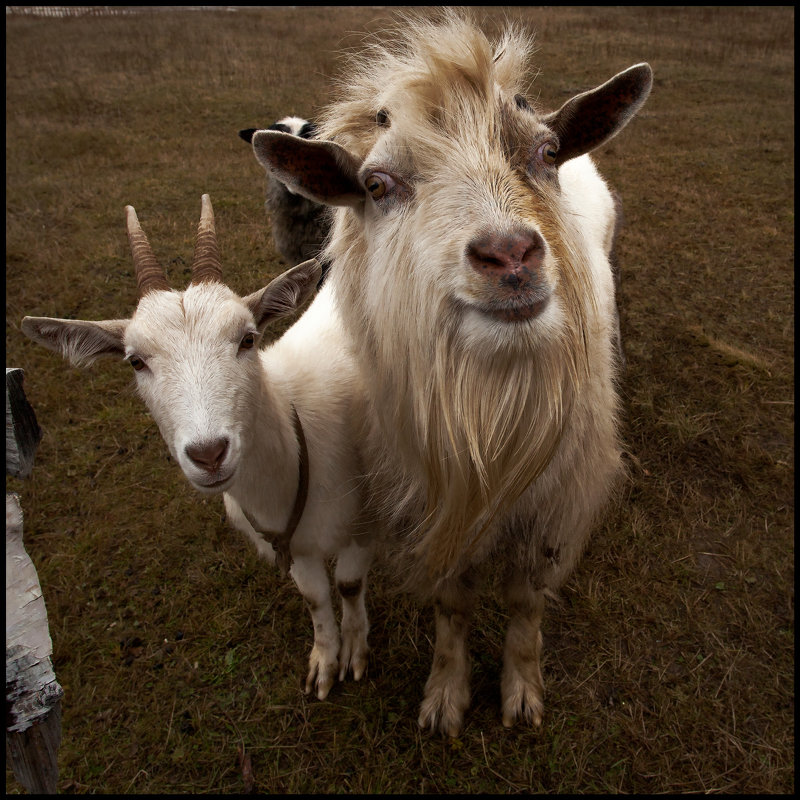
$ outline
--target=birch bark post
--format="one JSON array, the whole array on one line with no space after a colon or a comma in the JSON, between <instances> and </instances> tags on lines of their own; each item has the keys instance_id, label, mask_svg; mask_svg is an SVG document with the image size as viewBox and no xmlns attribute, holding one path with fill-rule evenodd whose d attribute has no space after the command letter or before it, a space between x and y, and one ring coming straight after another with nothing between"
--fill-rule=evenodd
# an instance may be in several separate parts
<instances>
[{"instance_id":1,"label":"birch bark post","mask_svg":"<svg viewBox=\"0 0 800 800\"><path fill-rule=\"evenodd\" d=\"M51 660L52 648L45 605L36 570L23 545L23 517L18 494L6 493L6 736L7 757L19 782L31 793L56 793L58 774L57 755L61 737L61 699L63 692L55 677ZM22 369L6 369L7 474L25 479L31 472L36 448L42 436L34 412L27 400L22 387L23 373Z\"/></svg>"}]
</instances>

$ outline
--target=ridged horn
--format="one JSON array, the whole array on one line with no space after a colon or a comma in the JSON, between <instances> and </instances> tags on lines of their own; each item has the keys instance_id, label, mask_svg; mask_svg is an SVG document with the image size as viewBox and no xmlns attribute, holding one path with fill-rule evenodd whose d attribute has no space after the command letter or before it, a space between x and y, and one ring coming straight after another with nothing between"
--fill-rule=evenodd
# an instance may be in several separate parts
<instances>
[{"instance_id":1,"label":"ridged horn","mask_svg":"<svg viewBox=\"0 0 800 800\"><path fill-rule=\"evenodd\" d=\"M170 290L163 269L158 263L147 238L140 225L134 208L128 204L125 208L128 237L133 259L138 291L140 298L150 291L157 290Z\"/></svg>"},{"instance_id":2,"label":"ridged horn","mask_svg":"<svg viewBox=\"0 0 800 800\"><path fill-rule=\"evenodd\" d=\"M223 282L221 264L214 223L214 217L209 195L203 194L201 200L201 219L199 224L192 266L192 283L197 284L204 281L212 281Z\"/></svg>"}]
</instances>

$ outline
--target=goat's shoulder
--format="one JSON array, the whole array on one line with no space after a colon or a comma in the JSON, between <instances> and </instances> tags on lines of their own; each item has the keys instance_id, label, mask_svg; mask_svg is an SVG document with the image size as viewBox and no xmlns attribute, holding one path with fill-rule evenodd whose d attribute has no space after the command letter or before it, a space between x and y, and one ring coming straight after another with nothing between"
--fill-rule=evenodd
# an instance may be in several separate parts
<instances>
[{"instance_id":1,"label":"goat's shoulder","mask_svg":"<svg viewBox=\"0 0 800 800\"><path fill-rule=\"evenodd\" d=\"M588 241L599 244L606 252L615 228L616 210L614 199L610 189L589 155L583 155L569 161L559 168L559 181L563 203L566 210L580 220L580 226Z\"/></svg>"},{"instance_id":2,"label":"goat's shoulder","mask_svg":"<svg viewBox=\"0 0 800 800\"><path fill-rule=\"evenodd\" d=\"M340 316L336 307L331 286L326 283L303 314L286 332L283 336L263 352L266 367L278 368L291 374L291 380L297 387L298 391L309 392L315 386L322 392L327 386L331 392L337 390L349 392L356 373L355 364L349 351L348 342Z\"/></svg>"},{"instance_id":3,"label":"goat's shoulder","mask_svg":"<svg viewBox=\"0 0 800 800\"><path fill-rule=\"evenodd\" d=\"M594 161L590 155L586 154L572 159L561 166L558 172L560 185L562 194L574 203L586 203L593 206L600 205L604 207L609 202L613 210L613 201L610 190L605 181L601 176Z\"/></svg>"}]
</instances>

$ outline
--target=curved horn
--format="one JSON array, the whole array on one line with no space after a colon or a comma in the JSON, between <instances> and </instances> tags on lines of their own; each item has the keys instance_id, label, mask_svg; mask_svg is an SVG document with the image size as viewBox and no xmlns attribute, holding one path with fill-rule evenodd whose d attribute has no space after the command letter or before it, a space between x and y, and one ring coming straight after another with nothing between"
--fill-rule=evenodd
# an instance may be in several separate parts
<instances>
[{"instance_id":1,"label":"curved horn","mask_svg":"<svg viewBox=\"0 0 800 800\"><path fill-rule=\"evenodd\" d=\"M170 290L163 269L158 263L146 236L140 225L134 208L129 205L125 207L128 237L133 258L139 296L141 298L148 292L154 290Z\"/></svg>"},{"instance_id":2,"label":"curved horn","mask_svg":"<svg viewBox=\"0 0 800 800\"><path fill-rule=\"evenodd\" d=\"M192 266L192 283L197 284L203 281L213 281L222 282L222 275L221 264L217 242L214 221L214 217L209 195L203 193L202 200L201 220L199 224Z\"/></svg>"}]
</instances>

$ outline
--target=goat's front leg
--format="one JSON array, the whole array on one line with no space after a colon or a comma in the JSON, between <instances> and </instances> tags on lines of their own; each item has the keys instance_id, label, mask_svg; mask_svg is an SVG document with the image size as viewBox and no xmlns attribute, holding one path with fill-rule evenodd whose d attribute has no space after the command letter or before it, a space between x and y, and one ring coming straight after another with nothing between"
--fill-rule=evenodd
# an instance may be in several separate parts
<instances>
[{"instance_id":1,"label":"goat's front leg","mask_svg":"<svg viewBox=\"0 0 800 800\"><path fill-rule=\"evenodd\" d=\"M467 644L467 638L474 601L474 590L471 582L462 576L447 582L435 597L436 635L432 668L425 687L425 693L418 720L419 727L437 729L453 738L461 732L464 714L470 701L469 682L470 665Z\"/></svg>"},{"instance_id":2,"label":"goat's front leg","mask_svg":"<svg viewBox=\"0 0 800 800\"><path fill-rule=\"evenodd\" d=\"M246 517L237 501L226 492L223 496L224 504L228 521L234 528L245 534L255 547L259 555L271 564L275 564L276 558L275 552L271 545L264 539L263 535L257 532L250 523Z\"/></svg>"},{"instance_id":3,"label":"goat's front leg","mask_svg":"<svg viewBox=\"0 0 800 800\"><path fill-rule=\"evenodd\" d=\"M505 597L508 607L510 619L505 641L503 669L501 678L502 720L504 726L511 727L517 720L524 719L528 724L541 725L544 706L543 700L544 692L540 661L542 645L541 623L545 604L544 592L540 589L534 589L529 580L518 574L513 574L505 584Z\"/></svg>"},{"instance_id":4,"label":"goat's front leg","mask_svg":"<svg viewBox=\"0 0 800 800\"><path fill-rule=\"evenodd\" d=\"M373 555L373 548L352 541L338 556L335 571L335 582L342 600L341 647L339 655L339 680L344 680L348 671L352 671L355 681L360 680L366 670L368 653L367 636L369 627L365 601L367 574Z\"/></svg>"},{"instance_id":5,"label":"goat's front leg","mask_svg":"<svg viewBox=\"0 0 800 800\"><path fill-rule=\"evenodd\" d=\"M338 672L339 637L331 599L330 584L324 558L295 557L290 572L309 609L314 629L314 642L309 659L309 670L304 691L309 694L315 687L318 699L324 700L334 683Z\"/></svg>"}]
</instances>

